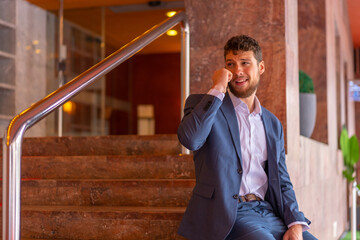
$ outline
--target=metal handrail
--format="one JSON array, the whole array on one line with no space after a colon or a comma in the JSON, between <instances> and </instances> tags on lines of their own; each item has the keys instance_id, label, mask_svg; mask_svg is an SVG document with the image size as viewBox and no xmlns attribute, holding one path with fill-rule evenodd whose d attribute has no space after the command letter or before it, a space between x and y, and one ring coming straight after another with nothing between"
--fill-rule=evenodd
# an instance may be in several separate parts
<instances>
[{"instance_id":1,"label":"metal handrail","mask_svg":"<svg viewBox=\"0 0 360 240\"><path fill-rule=\"evenodd\" d=\"M21 150L23 138L26 130L55 110L96 80L102 77L117 66L128 59L147 45L176 25L180 23L182 31L181 78L181 92L181 103L183 108L185 98L189 95L189 27L187 18L185 12L179 12L174 16L153 27L111 55L106 58L83 73L30 107L12 119L3 140L3 204L2 208L3 214L3 240L20 240L20 213L21 162Z\"/></svg>"}]
</instances>

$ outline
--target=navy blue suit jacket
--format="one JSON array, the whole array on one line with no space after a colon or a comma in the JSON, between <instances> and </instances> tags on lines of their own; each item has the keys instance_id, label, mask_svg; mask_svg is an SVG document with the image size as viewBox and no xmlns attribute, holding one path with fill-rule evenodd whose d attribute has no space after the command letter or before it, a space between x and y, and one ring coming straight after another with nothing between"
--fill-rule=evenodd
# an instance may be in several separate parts
<instances>
[{"instance_id":1,"label":"navy blue suit jacket","mask_svg":"<svg viewBox=\"0 0 360 240\"><path fill-rule=\"evenodd\" d=\"M178 139L187 148L194 151L194 158L196 181L193 193L179 228L178 233L189 239L219 240L225 238L233 227L236 217L239 191L242 177L242 165L239 129L234 107L227 92L223 101L211 95L191 95L186 101L183 118L178 129ZM299 210L295 195L285 163L285 155L282 124L274 115L262 107L262 118L266 135L268 159L266 169L268 177L268 189L265 198L272 206L275 213L282 219L286 225L296 221L309 222Z\"/></svg>"}]
</instances>

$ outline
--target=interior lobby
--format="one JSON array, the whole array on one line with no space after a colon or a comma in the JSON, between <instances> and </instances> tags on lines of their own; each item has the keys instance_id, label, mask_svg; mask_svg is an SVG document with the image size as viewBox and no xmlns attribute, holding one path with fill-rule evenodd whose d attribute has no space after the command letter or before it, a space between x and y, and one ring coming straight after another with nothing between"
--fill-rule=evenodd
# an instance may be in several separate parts
<instances>
[{"instance_id":1,"label":"interior lobby","mask_svg":"<svg viewBox=\"0 0 360 240\"><path fill-rule=\"evenodd\" d=\"M8 126L18 114L27 114L30 108L41 107L45 98L51 98L59 87L73 84L84 72L115 52L130 46L140 35L172 17L169 12L183 12L189 27L189 93L207 93L211 86L213 71L224 65L223 45L231 36L245 34L257 39L262 49L266 66L257 95L262 105L276 115L283 125L287 166L300 208L311 221L310 230L318 239L337 240L350 230L351 186L343 176L344 164L339 138L344 125L350 135L360 136L360 97L356 99L352 83L360 87L360 19L358 15L360 4L357 0L259 0L253 1L229 0L165 0L159 1L137 0L0 0L0 132L4 147L0 151L4 161ZM25 130L21 159L21 239L183 239L176 232L195 183L192 155L185 154L176 134L183 113L184 91L184 29L181 21L168 31L137 52L57 108ZM299 71L306 73L313 82L313 103L301 103L304 91L299 81Z\"/></svg>"}]
</instances>

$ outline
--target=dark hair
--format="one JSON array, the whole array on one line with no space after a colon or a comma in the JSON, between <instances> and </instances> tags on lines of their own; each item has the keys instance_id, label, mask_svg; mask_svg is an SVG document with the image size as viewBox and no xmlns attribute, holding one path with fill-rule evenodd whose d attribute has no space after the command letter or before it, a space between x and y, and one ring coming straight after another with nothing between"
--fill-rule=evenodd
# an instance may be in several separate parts
<instances>
[{"instance_id":1,"label":"dark hair","mask_svg":"<svg viewBox=\"0 0 360 240\"><path fill-rule=\"evenodd\" d=\"M226 55L231 51L236 55L238 50L239 51L253 51L255 59L256 59L258 63L262 61L262 53L261 48L256 40L246 35L238 35L240 36L235 36L229 39L225 45L224 48L224 56L226 59Z\"/></svg>"}]
</instances>

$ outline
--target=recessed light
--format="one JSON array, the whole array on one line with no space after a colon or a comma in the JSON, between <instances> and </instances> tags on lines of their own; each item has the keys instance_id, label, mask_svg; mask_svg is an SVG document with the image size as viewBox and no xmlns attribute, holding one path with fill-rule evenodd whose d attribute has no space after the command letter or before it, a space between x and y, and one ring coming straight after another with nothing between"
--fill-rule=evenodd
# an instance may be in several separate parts
<instances>
[{"instance_id":1,"label":"recessed light","mask_svg":"<svg viewBox=\"0 0 360 240\"><path fill-rule=\"evenodd\" d=\"M175 15L176 13L176 11L168 11L166 14L167 17L171 17Z\"/></svg>"},{"instance_id":2,"label":"recessed light","mask_svg":"<svg viewBox=\"0 0 360 240\"><path fill-rule=\"evenodd\" d=\"M175 36L179 33L175 30L173 29L169 30L165 33L169 36Z\"/></svg>"}]
</instances>

